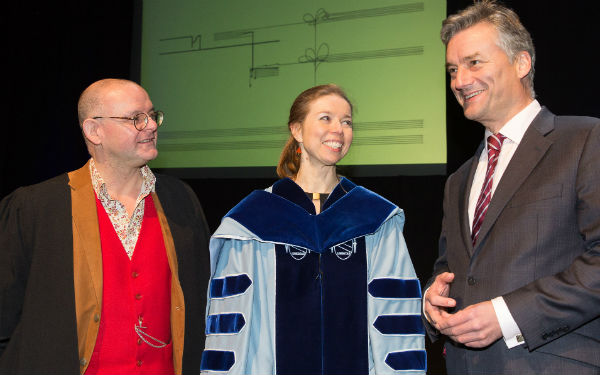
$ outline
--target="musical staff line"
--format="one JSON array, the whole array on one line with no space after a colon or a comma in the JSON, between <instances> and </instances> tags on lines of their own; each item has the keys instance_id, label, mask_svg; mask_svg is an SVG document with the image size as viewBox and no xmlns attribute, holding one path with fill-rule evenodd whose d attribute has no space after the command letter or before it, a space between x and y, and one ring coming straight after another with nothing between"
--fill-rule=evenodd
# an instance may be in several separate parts
<instances>
[{"instance_id":1,"label":"musical staff line","mask_svg":"<svg viewBox=\"0 0 600 375\"><path fill-rule=\"evenodd\" d=\"M208 129L177 131L161 131L159 138L162 140L176 140L178 139L185 140L193 138L214 138L225 137L229 138L234 137L263 136L288 136L288 131L285 127L279 126L271 126L261 127L256 127L218 128ZM424 119L410 119L408 120L372 121L368 122L354 122L353 127L355 131L363 129L376 131L385 130L423 129L424 125Z\"/></svg>"},{"instance_id":2,"label":"musical staff line","mask_svg":"<svg viewBox=\"0 0 600 375\"><path fill-rule=\"evenodd\" d=\"M240 47L249 46L253 46L266 44L279 43L281 40L270 40L266 41L244 43L222 46L218 46L202 48L200 46L196 49L178 50L174 51L162 52L158 55L167 55L185 53L194 52L215 50L222 49ZM186 37L168 38L171 40L187 38L193 38L190 36ZM192 49L193 47L193 41L192 43Z\"/></svg>"},{"instance_id":3,"label":"musical staff line","mask_svg":"<svg viewBox=\"0 0 600 375\"><path fill-rule=\"evenodd\" d=\"M335 12L329 12L323 8L319 8L314 14L306 13L302 16L302 21L217 32L212 35L215 42L249 38L250 42L242 42L230 45L202 47L202 34L179 36L160 39L166 46L170 42L182 40L186 40L189 46L188 48L159 52L160 56L242 47L250 47L249 88L253 80L278 76L281 67L309 63L313 65L313 84L317 83L317 74L319 65L326 62L330 63L418 55L422 55L424 51L424 46L418 46L338 53L330 53L332 49L328 43L324 42L319 43L319 32L318 28L320 24L394 15L418 12L423 12L425 8L424 2L415 2L411 3L384 7ZM260 41L255 40L257 31L297 26L303 24L310 26L313 32L313 46L304 49L304 55L299 56L296 62L271 63L255 66L256 46L280 43L281 39L276 39Z\"/></svg>"},{"instance_id":4,"label":"musical staff line","mask_svg":"<svg viewBox=\"0 0 600 375\"><path fill-rule=\"evenodd\" d=\"M228 150L253 149L280 149L286 141L286 138L275 140L249 140L231 141L197 142L169 144L164 143L160 145L161 152L186 151L205 151ZM390 145L423 144L424 140L424 135L399 135L397 136L363 137L355 137L353 141L353 147L380 145L381 146Z\"/></svg>"}]
</instances>

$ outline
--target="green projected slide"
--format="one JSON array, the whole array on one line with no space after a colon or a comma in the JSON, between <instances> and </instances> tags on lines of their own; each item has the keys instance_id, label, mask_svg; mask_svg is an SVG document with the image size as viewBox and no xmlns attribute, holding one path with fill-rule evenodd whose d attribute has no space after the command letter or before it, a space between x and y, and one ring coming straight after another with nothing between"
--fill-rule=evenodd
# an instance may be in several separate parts
<instances>
[{"instance_id":1,"label":"green projected slide","mask_svg":"<svg viewBox=\"0 0 600 375\"><path fill-rule=\"evenodd\" d=\"M392 174L402 173L402 166L438 166L438 173L443 173L446 159L444 47L439 39L439 30L446 13L446 2L442 0L409 1L387 0L308 0L298 1L278 0L168 1L144 0L142 17L141 83L147 89L156 108L165 111L165 125L159 129L159 157L150 164L154 168L179 168L209 171L213 168L238 167L275 167L288 134L287 121L289 109L295 97L302 91L317 84L336 83L346 90L355 107L353 146L340 164L368 168L385 165Z\"/></svg>"}]
</instances>

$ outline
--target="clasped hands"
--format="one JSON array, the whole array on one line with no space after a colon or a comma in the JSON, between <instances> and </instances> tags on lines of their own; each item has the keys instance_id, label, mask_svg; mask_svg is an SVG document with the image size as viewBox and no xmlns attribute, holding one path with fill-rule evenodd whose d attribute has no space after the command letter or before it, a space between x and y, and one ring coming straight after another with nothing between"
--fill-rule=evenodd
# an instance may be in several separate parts
<instances>
[{"instance_id":1,"label":"clasped hands","mask_svg":"<svg viewBox=\"0 0 600 375\"><path fill-rule=\"evenodd\" d=\"M450 286L454 279L454 273L445 272L436 276L435 280L426 292L424 300L424 309L427 320L440 332L456 342L472 348L483 348L490 345L503 336L494 308L491 301L486 301L468 306L454 313L449 313L448 308L456 307L456 300L449 298Z\"/></svg>"}]
</instances>

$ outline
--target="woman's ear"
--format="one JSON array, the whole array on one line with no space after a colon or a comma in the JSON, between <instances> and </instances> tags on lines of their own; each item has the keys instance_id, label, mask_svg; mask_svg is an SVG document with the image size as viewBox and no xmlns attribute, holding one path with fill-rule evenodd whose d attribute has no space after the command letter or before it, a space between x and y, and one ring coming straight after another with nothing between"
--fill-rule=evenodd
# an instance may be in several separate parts
<instances>
[{"instance_id":1,"label":"woman's ear","mask_svg":"<svg viewBox=\"0 0 600 375\"><path fill-rule=\"evenodd\" d=\"M290 124L290 130L292 135L298 143L302 143L303 142L302 135L302 127L301 123L297 122L295 122Z\"/></svg>"}]
</instances>

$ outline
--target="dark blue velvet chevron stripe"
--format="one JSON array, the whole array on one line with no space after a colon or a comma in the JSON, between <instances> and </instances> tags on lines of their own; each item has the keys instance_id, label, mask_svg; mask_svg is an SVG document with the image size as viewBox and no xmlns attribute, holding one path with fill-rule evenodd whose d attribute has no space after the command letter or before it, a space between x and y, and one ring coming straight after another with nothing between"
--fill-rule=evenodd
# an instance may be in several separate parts
<instances>
[{"instance_id":1,"label":"dark blue velvet chevron stripe","mask_svg":"<svg viewBox=\"0 0 600 375\"><path fill-rule=\"evenodd\" d=\"M229 371L235 362L235 356L234 352L230 351L204 350L201 361L200 370L203 371Z\"/></svg>"},{"instance_id":2,"label":"dark blue velvet chevron stripe","mask_svg":"<svg viewBox=\"0 0 600 375\"><path fill-rule=\"evenodd\" d=\"M260 190L252 193L229 212L226 216L232 218L265 241L289 244L309 249L320 253L339 243L375 232L396 206L387 200L372 192L356 185L344 178L332 193L325 206L327 208L318 215L314 215L314 209L309 213L311 203L298 185L286 178L280 180L273 185L273 193ZM279 196L278 191L287 198Z\"/></svg>"},{"instance_id":3,"label":"dark blue velvet chevron stripe","mask_svg":"<svg viewBox=\"0 0 600 375\"><path fill-rule=\"evenodd\" d=\"M241 313L229 313L225 314L216 314L207 316L206 328L205 332L207 335L212 334L234 334L239 333L245 324L245 319Z\"/></svg>"},{"instance_id":4,"label":"dark blue velvet chevron stripe","mask_svg":"<svg viewBox=\"0 0 600 375\"><path fill-rule=\"evenodd\" d=\"M229 276L223 278L215 279L211 280L209 294L210 298L222 298L229 297L241 294L245 292L249 288L252 282L246 273L241 275Z\"/></svg>"},{"instance_id":5,"label":"dark blue velvet chevron stripe","mask_svg":"<svg viewBox=\"0 0 600 375\"><path fill-rule=\"evenodd\" d=\"M420 315L382 315L377 317L373 325L377 330L383 334L397 335L424 334L424 328Z\"/></svg>"},{"instance_id":6,"label":"dark blue velvet chevron stripe","mask_svg":"<svg viewBox=\"0 0 600 375\"><path fill-rule=\"evenodd\" d=\"M426 371L426 352L423 350L414 350L416 351L411 351L393 352L388 354L384 362L389 365L393 369L396 371L403 370Z\"/></svg>"},{"instance_id":7,"label":"dark blue velvet chevron stripe","mask_svg":"<svg viewBox=\"0 0 600 375\"><path fill-rule=\"evenodd\" d=\"M370 282L368 286L368 291L374 298L421 298L421 291L419 281L418 279L403 279L381 278L379 279L375 279Z\"/></svg>"}]
</instances>

